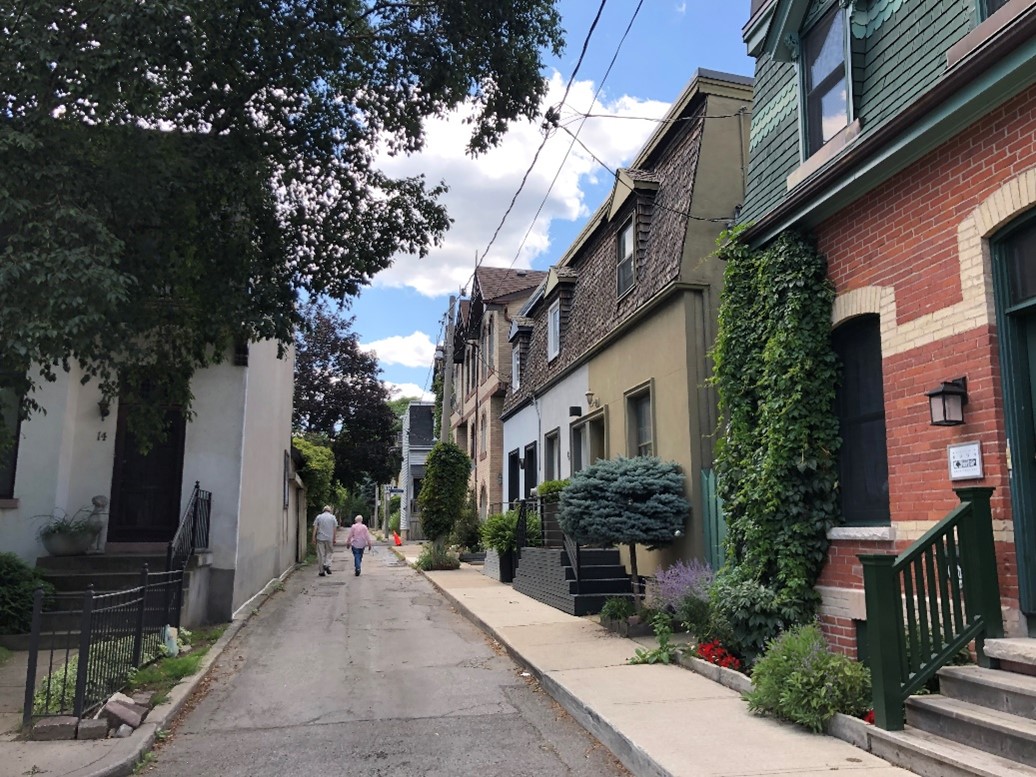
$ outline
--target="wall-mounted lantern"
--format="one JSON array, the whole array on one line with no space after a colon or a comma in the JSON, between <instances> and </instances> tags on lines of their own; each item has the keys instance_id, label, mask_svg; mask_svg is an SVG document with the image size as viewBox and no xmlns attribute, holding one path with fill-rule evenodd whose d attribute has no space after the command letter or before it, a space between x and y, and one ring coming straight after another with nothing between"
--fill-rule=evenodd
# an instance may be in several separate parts
<instances>
[{"instance_id":1,"label":"wall-mounted lantern","mask_svg":"<svg viewBox=\"0 0 1036 777\"><path fill-rule=\"evenodd\" d=\"M600 400L598 399L593 391L587 391L585 395L588 408L595 408L600 406Z\"/></svg>"},{"instance_id":2,"label":"wall-mounted lantern","mask_svg":"<svg viewBox=\"0 0 1036 777\"><path fill-rule=\"evenodd\" d=\"M106 397L101 397L103 398L97 402L98 406L100 417L103 420L107 418L110 414L110 400Z\"/></svg>"},{"instance_id":3,"label":"wall-mounted lantern","mask_svg":"<svg viewBox=\"0 0 1036 777\"><path fill-rule=\"evenodd\" d=\"M956 426L964 423L963 406L967 404L968 400L966 385L966 376L949 381L943 382L936 388L926 393L929 403L931 426Z\"/></svg>"}]
</instances>

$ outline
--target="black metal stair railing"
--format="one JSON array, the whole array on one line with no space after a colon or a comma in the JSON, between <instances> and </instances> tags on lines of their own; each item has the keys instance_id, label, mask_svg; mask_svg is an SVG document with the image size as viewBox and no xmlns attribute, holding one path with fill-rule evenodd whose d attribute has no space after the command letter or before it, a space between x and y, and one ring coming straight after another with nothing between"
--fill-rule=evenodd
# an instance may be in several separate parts
<instances>
[{"instance_id":1,"label":"black metal stair railing","mask_svg":"<svg viewBox=\"0 0 1036 777\"><path fill-rule=\"evenodd\" d=\"M200 484L196 481L193 491L175 534L167 549L167 558L166 571L184 568L197 550L208 547L212 497L211 492L200 489Z\"/></svg>"}]
</instances>

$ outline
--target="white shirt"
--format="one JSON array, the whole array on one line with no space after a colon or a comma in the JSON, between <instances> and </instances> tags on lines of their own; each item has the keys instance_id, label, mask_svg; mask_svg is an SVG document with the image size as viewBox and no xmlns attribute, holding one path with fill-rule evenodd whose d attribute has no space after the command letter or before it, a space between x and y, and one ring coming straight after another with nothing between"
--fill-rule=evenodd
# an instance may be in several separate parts
<instances>
[{"instance_id":1,"label":"white shirt","mask_svg":"<svg viewBox=\"0 0 1036 777\"><path fill-rule=\"evenodd\" d=\"M333 541L335 537L335 533L337 526L337 521L332 513L324 512L317 516L314 522L316 533L316 541Z\"/></svg>"}]
</instances>

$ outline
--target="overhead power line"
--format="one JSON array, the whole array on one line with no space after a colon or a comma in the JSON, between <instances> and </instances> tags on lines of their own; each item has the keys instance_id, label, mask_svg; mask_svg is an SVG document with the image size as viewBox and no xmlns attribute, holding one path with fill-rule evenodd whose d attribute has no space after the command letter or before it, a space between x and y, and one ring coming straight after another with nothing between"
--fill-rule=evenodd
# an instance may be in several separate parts
<instances>
[{"instance_id":1,"label":"overhead power line","mask_svg":"<svg viewBox=\"0 0 1036 777\"><path fill-rule=\"evenodd\" d=\"M566 163L576 142L576 137L573 137L557 170L533 217L527 230L509 266L513 267L520 256L522 250ZM590 111L594 107L616 61L620 51L643 5L643 0L639 1L624 32L618 43L608 66L595 92L590 107ZM583 118L574 136L578 136L587 118ZM588 112L585 116L591 116Z\"/></svg>"},{"instance_id":2,"label":"overhead power line","mask_svg":"<svg viewBox=\"0 0 1036 777\"><path fill-rule=\"evenodd\" d=\"M607 0L601 0L600 5L584 39L579 57L566 85L564 93L558 106L549 108L546 112L543 124L544 136L518 186L509 204L488 243L476 263L476 270L488 254L513 208L547 141L552 135L552 131L556 129L560 118L559 109L565 103L588 49L589 43L604 10Z\"/></svg>"},{"instance_id":3,"label":"overhead power line","mask_svg":"<svg viewBox=\"0 0 1036 777\"><path fill-rule=\"evenodd\" d=\"M610 173L617 181L621 182L632 191L633 187L619 176L617 171L604 162L591 150L586 145L582 140L578 139L574 133L566 127L562 127L563 130L572 136L594 161ZM731 221L734 216L730 215L719 217L704 217L693 215L688 212L662 205L656 202L655 207L672 212L692 220L716 223L725 223Z\"/></svg>"}]
</instances>

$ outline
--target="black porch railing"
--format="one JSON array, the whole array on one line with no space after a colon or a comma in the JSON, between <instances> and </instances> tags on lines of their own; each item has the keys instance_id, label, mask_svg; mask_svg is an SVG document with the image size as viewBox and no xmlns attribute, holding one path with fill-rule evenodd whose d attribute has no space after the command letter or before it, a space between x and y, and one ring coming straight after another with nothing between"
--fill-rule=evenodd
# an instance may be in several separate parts
<instances>
[{"instance_id":1,"label":"black porch railing","mask_svg":"<svg viewBox=\"0 0 1036 777\"><path fill-rule=\"evenodd\" d=\"M82 717L105 702L110 695L124 687L132 669L148 664L160 656L165 627L178 625L182 601L183 569L152 574L144 564L138 586L116 592L94 593L92 586L82 594L45 594L42 588L35 591L23 711L23 726L29 728L33 718L61 715ZM40 668L45 669L47 675L37 680Z\"/></svg>"},{"instance_id":2,"label":"black porch railing","mask_svg":"<svg viewBox=\"0 0 1036 777\"><path fill-rule=\"evenodd\" d=\"M167 549L167 559L166 570L171 571L184 568L198 548L208 548L212 493L201 489L198 481L196 481L192 494L175 534Z\"/></svg>"}]
</instances>

